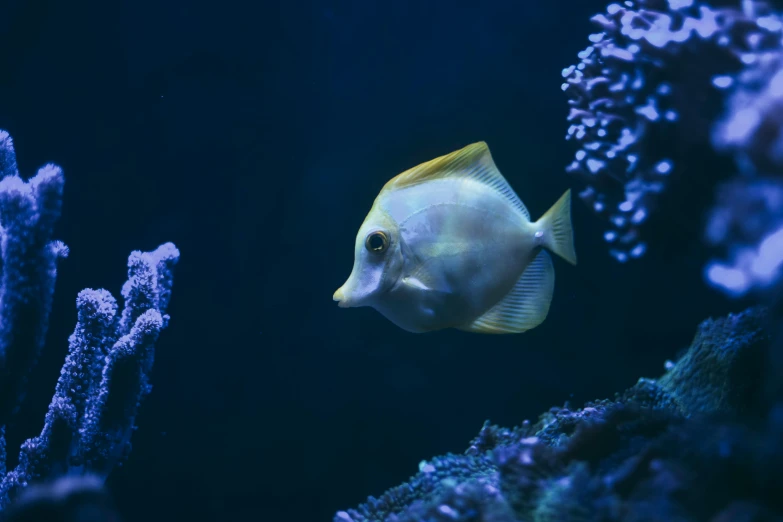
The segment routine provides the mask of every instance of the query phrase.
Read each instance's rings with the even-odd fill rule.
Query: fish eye
[[[365,242],[365,245],[368,251],[375,253],[382,253],[388,247],[389,241],[387,236],[384,232],[380,231],[376,231],[368,235]]]

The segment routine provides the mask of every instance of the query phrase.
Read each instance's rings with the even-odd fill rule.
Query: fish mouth
[[[348,282],[333,293],[333,300],[337,302],[340,308],[351,308],[369,306],[375,293],[373,292],[364,292],[360,289],[357,289],[352,283]]]
[[[335,291],[333,295],[333,300],[338,303],[338,307],[343,308],[347,308],[350,306],[347,299],[346,299],[344,294],[343,287],[342,287]]]

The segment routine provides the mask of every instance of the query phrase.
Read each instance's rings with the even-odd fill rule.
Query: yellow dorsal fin
[[[482,141],[467,146],[459,150],[423,163],[404,172],[391,179],[383,188],[382,192],[399,189],[432,180],[448,178],[456,178],[471,179],[481,183],[493,189],[502,195],[530,221],[530,216],[525,206],[496,167],[486,143]]]

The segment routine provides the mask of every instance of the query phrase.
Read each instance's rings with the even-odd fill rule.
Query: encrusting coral
[[[755,416],[763,397],[764,362],[768,352],[767,314],[764,308],[752,308],[742,313],[701,323],[693,342],[676,363],[666,363],[667,371],[658,379],[643,379],[613,399],[592,402],[579,409],[553,408],[534,423],[526,422],[512,430],[486,424],[463,455],[446,455],[421,464],[419,473],[405,483],[358,507],[337,513],[334,522],[440,522],[469,521],[500,522],[590,520],[625,521],[776,520],[783,515],[783,450],[778,443],[783,433],[783,413],[755,423],[740,422]]]
[[[64,177],[58,166],[48,164],[26,183],[18,175],[14,148],[9,134],[0,130],[0,247],[1,251],[0,318],[0,498],[0,509],[5,508],[22,487],[64,474],[91,475],[102,481],[130,448],[130,439],[140,402],[150,391],[149,374],[154,360],[154,343],[170,318],[165,313],[171,294],[172,270],[180,255],[174,244],[166,243],[151,252],[132,252],[128,261],[128,279],[121,290],[125,306],[119,314],[116,299],[107,291],[87,289],[80,292],[77,299],[78,322],[69,340],[69,350],[40,434],[23,442],[16,467],[6,471],[5,427],[20,405],[28,376],[44,345],[55,282],[57,260],[68,254],[65,244],[52,240],[52,231],[60,213]]]

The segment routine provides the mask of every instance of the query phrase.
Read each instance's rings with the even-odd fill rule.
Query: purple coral
[[[733,155],[739,176],[719,188],[716,204],[709,217],[706,239],[712,245],[721,248],[723,259],[713,259],[704,270],[709,283],[734,297],[757,291],[776,290],[783,273],[783,44],[783,18],[780,13],[763,11],[756,21],[775,37],[776,47],[755,49],[742,54],[742,61],[748,66],[737,74],[716,78],[726,91],[727,101],[725,113],[712,130],[712,142],[716,150]]]
[[[590,36],[591,45],[579,54],[580,63],[563,71],[563,86],[570,103],[568,138],[578,143],[575,159],[566,169],[585,185],[579,196],[608,224],[604,237],[613,256],[620,262],[643,255],[646,249],[643,228],[667,190],[686,173],[692,185],[709,194],[711,187],[701,187],[702,180],[713,185],[735,173],[704,166],[703,146],[708,145],[712,125],[719,119],[730,78],[744,69],[751,57],[780,48],[780,25],[775,18],[759,9],[717,8],[692,0],[635,0],[609,5],[605,13],[592,18],[601,31]]]
[[[1,445],[0,509],[5,507],[17,491],[30,483],[65,473],[89,473],[104,478],[129,449],[129,443],[140,402],[150,391],[149,375],[154,359],[154,344],[169,318],[165,311],[170,298],[173,268],[180,255],[174,244],[165,243],[152,252],[132,252],[128,261],[128,280],[123,287],[124,307],[119,315],[117,302],[108,291],[87,289],[80,292],[77,299],[78,322],[69,340],[69,351],[46,416],[41,434],[24,442],[15,469],[5,472],[6,453],[4,440]],[[58,167],[49,164],[27,183],[17,175],[14,150],[8,133],[0,132],[0,171],[6,176],[0,183],[0,223],[2,227],[2,283],[0,291],[0,425],[4,428],[20,399],[26,378],[43,346],[56,274],[56,260],[68,251],[62,243],[51,240],[52,229],[59,215],[64,176]]]
[[[726,251],[725,259],[713,259],[705,266],[705,275],[709,283],[731,296],[741,296],[755,290],[763,290],[776,285],[783,272],[783,179],[766,178],[738,179],[727,183],[719,188],[715,207],[711,211],[705,238],[710,244],[721,247]]]
[[[717,150],[733,154],[742,173],[750,175],[766,172],[780,172],[783,167],[783,133],[780,125],[783,120],[783,47],[780,42],[783,37],[783,20],[780,13],[764,12],[763,16],[755,17],[755,23],[765,32],[753,35],[758,38],[764,37],[766,45],[755,45],[739,55],[744,67],[739,72],[714,77],[712,82],[724,92],[727,99],[724,112],[712,129],[712,143]]]
[[[5,426],[21,400],[26,377],[39,355],[44,343],[53,294],[58,258],[67,254],[67,250],[62,243],[51,240],[53,225],[59,217],[64,179],[61,170],[55,165],[46,165],[27,183],[18,176],[12,140],[6,131],[0,131],[0,174],[4,177],[0,182],[0,246],[2,250],[2,272],[0,282],[0,426]]]
[[[593,44],[579,54],[580,64],[565,69],[563,88],[570,101],[568,139],[578,143],[575,159],[566,169],[585,185],[579,196],[608,223],[604,236],[612,256],[621,262],[644,254],[647,247],[643,228],[667,196],[668,209],[680,214],[686,206],[707,211],[706,244],[717,249],[716,256],[704,267],[705,278],[711,285],[734,297],[775,287],[783,275],[783,37],[783,16],[764,2],[747,1],[723,2],[724,8],[693,0],[633,0],[609,5],[605,13],[592,18],[601,31],[588,37]],[[669,194],[675,184],[683,195],[680,201]],[[736,161],[725,161],[728,154]]]
[[[118,522],[120,519],[112,500],[101,479],[91,475],[83,476],[63,476],[49,482],[34,485],[24,490],[17,500],[5,511],[3,520],[10,522],[40,521],[44,520],[64,522],[88,522],[86,521]]]

